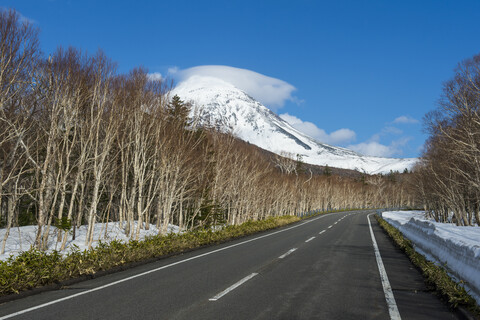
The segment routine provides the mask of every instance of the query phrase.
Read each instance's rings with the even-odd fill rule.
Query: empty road
[[[459,319],[436,297],[427,291],[420,274],[382,231],[373,216],[367,217],[374,211],[353,211],[319,216],[279,229],[258,234],[219,245],[201,249],[95,279],[82,282],[60,290],[50,291],[0,305],[0,319],[361,319]]]

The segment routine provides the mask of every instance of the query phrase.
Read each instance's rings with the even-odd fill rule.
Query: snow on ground
[[[413,242],[416,250],[425,255],[428,259],[446,267],[457,281],[460,279],[468,283],[464,286],[480,305],[480,227],[474,227],[458,226],[448,223],[438,223],[426,218],[424,212],[420,211],[395,211],[393,212],[383,212],[382,217],[389,223],[401,231],[404,236]]]
[[[5,254],[0,255],[0,260],[5,260],[11,255],[15,256],[30,249],[34,242],[37,229],[37,226],[23,226],[10,229],[10,234],[6,241]],[[92,246],[95,247],[99,241],[106,242],[114,240],[122,241],[126,242],[130,240],[125,233],[119,222],[111,222],[107,223],[96,223],[94,227],[94,240]],[[73,248],[73,244],[82,251],[88,248],[85,244],[87,230],[87,226],[82,225],[81,227],[76,229],[76,238],[72,241],[72,231],[69,232],[65,253]],[[59,250],[61,246],[61,242],[57,242],[57,228],[51,227],[49,234],[48,247],[48,251]],[[158,235],[159,231],[155,225],[150,224],[150,230],[140,229],[139,236],[139,241],[148,236]],[[168,225],[168,233],[178,233],[180,227],[173,225]],[[0,229],[0,247],[3,241],[6,229]],[[136,232],[137,223],[135,222],[134,229]]]

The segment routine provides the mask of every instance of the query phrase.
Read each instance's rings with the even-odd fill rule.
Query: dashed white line
[[[373,231],[371,225],[369,217],[371,214],[367,215],[367,219],[369,226],[370,232],[375,254],[376,259],[379,271],[384,293],[386,300],[389,312],[390,318],[392,320],[401,320],[401,319],[396,303],[391,286],[389,282],[387,274],[383,263]]]
[[[333,227],[333,225],[331,225],[327,228],[329,229]]]
[[[325,232],[327,230],[323,230],[318,233],[321,234]]]
[[[279,255],[279,259],[283,259],[284,258],[296,250],[297,250],[297,248],[293,248],[291,249],[287,252],[284,254],[280,256]]]
[[[45,303],[22,310],[4,316],[0,316],[0,320],[4,320],[7,319],[36,310],[71,299],[87,294],[131,280],[140,277],[180,264],[206,256],[219,252],[267,237],[293,229],[323,218],[332,214],[326,214],[287,228],[237,243],[201,254],[185,259],[178,261],[141,273],[125,278],[91,289],[74,294]]]
[[[209,301],[216,301],[222,297],[235,289],[244,283],[256,276],[259,273],[253,273],[248,276],[242,279],[236,283],[229,287],[212,298],[209,299]]]
[[[314,236],[310,238],[305,241],[306,243],[316,238],[314,237],[316,236]]]

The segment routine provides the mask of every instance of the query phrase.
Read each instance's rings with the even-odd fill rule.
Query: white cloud
[[[420,122],[418,120],[413,118],[409,116],[399,116],[401,117],[397,117],[393,122],[393,123],[406,124],[415,124]]]
[[[155,81],[156,80],[161,80],[163,79],[162,74],[158,72],[153,72],[155,73],[149,73],[148,76],[149,80]]]
[[[331,134],[326,133],[323,129],[317,127],[313,122],[303,121],[300,119],[287,113],[285,113],[280,115],[280,117],[291,125],[298,130],[312,137],[321,142],[335,145],[339,145],[351,142],[355,140],[356,136],[355,132],[349,129],[343,128],[330,133]]]
[[[23,15],[18,11],[12,8],[4,7],[5,6],[0,6],[0,10],[2,11],[15,10],[15,11],[18,16],[18,21],[21,23],[27,23],[32,25],[38,23],[33,19],[29,18]]]
[[[408,137],[402,136],[404,131],[392,126],[386,126],[377,133],[373,135],[366,141],[356,144],[351,143],[356,140],[356,134],[353,130],[344,128],[328,133],[311,122],[302,120],[295,116],[285,113],[280,115],[280,117],[298,130],[312,137],[321,142],[334,145],[340,145],[364,155],[382,157],[401,157],[403,154],[403,150],[412,139],[412,137]],[[391,141],[388,145],[380,142],[383,140]]]
[[[342,128],[342,129],[337,130],[329,134],[329,137],[333,144],[341,144],[350,142],[355,140],[356,138],[356,133],[352,130],[346,128]]]
[[[386,157],[390,157],[394,155],[396,150],[392,150],[391,146],[386,146],[379,143],[380,142],[373,141],[369,141],[371,142],[364,142],[359,144],[346,146],[349,149],[351,149],[361,154],[371,156]]]
[[[399,135],[403,134],[403,132],[402,130],[395,127],[389,126],[382,128],[381,134],[384,135],[388,134]]]
[[[423,144],[421,145],[416,148],[416,152],[419,154],[422,154],[425,150],[425,144]]]
[[[386,126],[382,128],[379,132],[371,136],[367,141],[356,144],[349,145],[346,147],[364,155],[382,157],[402,157],[404,148],[413,137],[409,137],[403,136],[403,130],[387,124]],[[415,123],[419,121],[407,116],[402,116],[395,119],[393,123]],[[381,143],[381,140],[385,141],[386,140],[391,142],[386,144]]]
[[[292,96],[292,92],[296,90],[294,86],[282,80],[266,76],[250,70],[237,68],[228,66],[211,65],[193,67],[183,70],[179,70],[176,68],[170,68],[169,73],[173,75],[179,82],[184,81],[193,76],[207,77],[212,78],[217,78],[229,83],[242,90],[272,110],[276,110],[284,105],[286,101],[291,101],[297,103],[302,103],[297,97]]]
[[[168,74],[172,75],[176,74],[179,70],[180,69],[176,66],[168,68]]]
[[[24,23],[33,24],[31,25],[36,24],[38,23],[33,19],[27,17],[17,12],[19,15],[19,22]]]
[[[360,143],[355,145],[351,145],[347,146],[347,148],[368,156],[387,157],[393,157],[400,156],[404,153],[402,149],[411,139],[410,137],[406,137],[396,140],[392,141],[390,145],[382,145],[378,140],[380,135],[374,135],[369,141]]]

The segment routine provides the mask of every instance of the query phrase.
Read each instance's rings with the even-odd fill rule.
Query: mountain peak
[[[179,84],[172,92],[184,100],[192,103],[192,112],[199,120],[199,124],[214,126],[224,131],[229,131],[239,138],[262,148],[280,155],[286,154],[300,155],[303,161],[310,164],[356,170],[372,174],[379,173],[387,173],[391,170],[402,172],[405,168],[411,169],[418,159],[399,159],[364,156],[350,150],[325,144],[320,142],[297,130],[270,110],[243,91],[228,82],[214,77],[198,76],[194,75]]]

